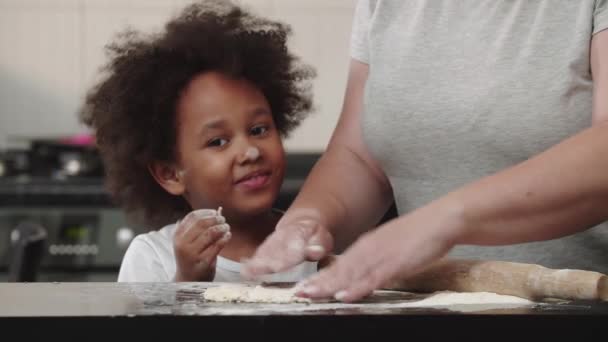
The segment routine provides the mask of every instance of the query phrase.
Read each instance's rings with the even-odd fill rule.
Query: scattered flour
[[[210,307],[206,310],[206,314],[226,315],[246,315],[270,313],[291,314],[332,310],[355,310],[368,313],[380,313],[393,312],[400,309],[419,308],[442,309],[461,312],[476,312],[500,309],[510,309],[533,306],[537,303],[518,297],[486,292],[475,292],[465,293],[445,291],[434,293],[423,299],[417,300],[405,300],[382,302],[348,303],[330,302],[312,302],[307,299],[295,297],[293,289],[285,289],[265,288],[260,286],[252,287],[240,285],[223,285],[216,287],[208,288],[203,295],[206,301],[219,302],[229,302],[260,303],[254,306],[236,306]],[[306,305],[283,305],[286,303],[306,303]]]

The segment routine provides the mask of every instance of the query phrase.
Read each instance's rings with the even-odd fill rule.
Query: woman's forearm
[[[389,208],[392,200],[388,186],[371,174],[364,161],[358,159],[354,152],[347,150],[342,147],[335,147],[327,150],[312,170],[300,192],[286,215],[296,216],[303,212],[318,216],[334,236],[339,247],[344,247],[362,233],[376,225]]]
[[[499,245],[551,239],[569,235],[593,226],[608,219],[608,122],[596,125],[568,139],[546,151],[518,165],[461,188],[430,204],[427,212],[459,212],[458,218],[450,229],[457,230],[454,243],[462,244]]]
[[[546,151],[516,166],[463,188],[446,197],[445,204],[451,203],[462,210],[462,243],[483,244],[505,244],[557,238],[583,230],[608,219],[608,30],[597,34],[592,38],[590,60],[594,86],[593,103],[593,126]]]
[[[368,154],[361,135],[361,114],[364,86],[367,79],[368,69],[366,64],[353,60],[350,68],[342,114],[326,151],[311,171],[298,195],[282,221],[288,222],[290,218],[308,214],[319,218],[333,234],[337,241],[337,245],[344,245],[351,241],[363,231],[371,228],[381,219],[392,203],[392,195],[389,183],[384,174]]]

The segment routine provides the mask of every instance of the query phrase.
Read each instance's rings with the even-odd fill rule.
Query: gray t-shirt
[[[608,28],[608,0],[363,0],[357,5],[350,52],[353,58],[369,64],[370,72],[365,91],[363,121],[363,135],[373,156],[380,162],[392,185],[398,212],[407,213],[463,185],[521,162],[590,126],[592,111],[592,80],[590,70],[589,52],[591,35]],[[537,263],[548,267],[589,269],[608,273],[608,224],[603,224],[584,232],[557,240],[496,247],[459,246],[451,252],[451,256]]]

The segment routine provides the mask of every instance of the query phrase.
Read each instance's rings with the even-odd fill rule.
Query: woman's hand
[[[298,285],[299,290],[298,295],[314,298],[322,298],[333,297],[341,301],[350,302],[360,299],[397,277],[401,278],[412,275],[446,254],[455,243],[455,234],[459,226],[457,217],[444,217],[424,208],[409,215],[392,220],[375,230],[365,234],[359,239],[342,255],[331,265]]]
[[[295,266],[307,260],[316,261],[321,259],[331,252],[333,245],[333,239],[326,226],[322,221],[317,213],[311,210],[299,210],[279,222],[276,229],[257,250],[252,259],[248,261],[243,269],[243,275],[248,278],[254,278],[266,274],[280,272]]]

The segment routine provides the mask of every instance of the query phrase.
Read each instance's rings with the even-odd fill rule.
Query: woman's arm
[[[608,29],[595,35],[592,40],[591,49],[591,64],[594,86],[593,127],[516,166],[463,188],[447,196],[443,203],[463,208],[463,231],[457,242],[467,244],[496,245],[550,239],[565,236],[590,227],[608,218]]]
[[[407,215],[394,219],[360,239],[332,265],[303,284],[301,294],[313,297],[336,296],[340,300],[351,301],[360,298],[395,277],[406,277],[421,270],[444,255],[456,244],[500,245],[557,238],[589,228],[608,219],[608,30],[597,34],[592,39],[591,58],[594,89],[593,126],[520,164],[460,188]]]
[[[376,225],[388,209],[392,201],[392,194],[388,180],[378,164],[370,155],[362,138],[361,119],[364,88],[368,73],[368,65],[353,59],[351,62],[342,112],[327,148],[308,176],[300,192],[287,212],[283,221],[287,222],[304,210],[313,210],[318,211],[319,218],[334,235],[347,235],[352,238]]]
[[[342,112],[327,149],[311,171],[298,195],[278,224],[275,232],[259,248],[251,261],[245,265],[244,274],[251,277],[267,273],[280,272],[305,260],[318,260],[333,249],[333,239],[340,247],[355,239],[362,231],[370,229],[378,223],[392,203],[392,193],[388,180],[377,164],[370,156],[363,141],[361,129],[361,115],[364,89],[368,73],[368,65],[352,58],[349,73]]]
[[[594,35],[591,44],[591,68],[593,77],[594,89],[593,116],[593,123],[596,124],[608,121],[608,29]]]

